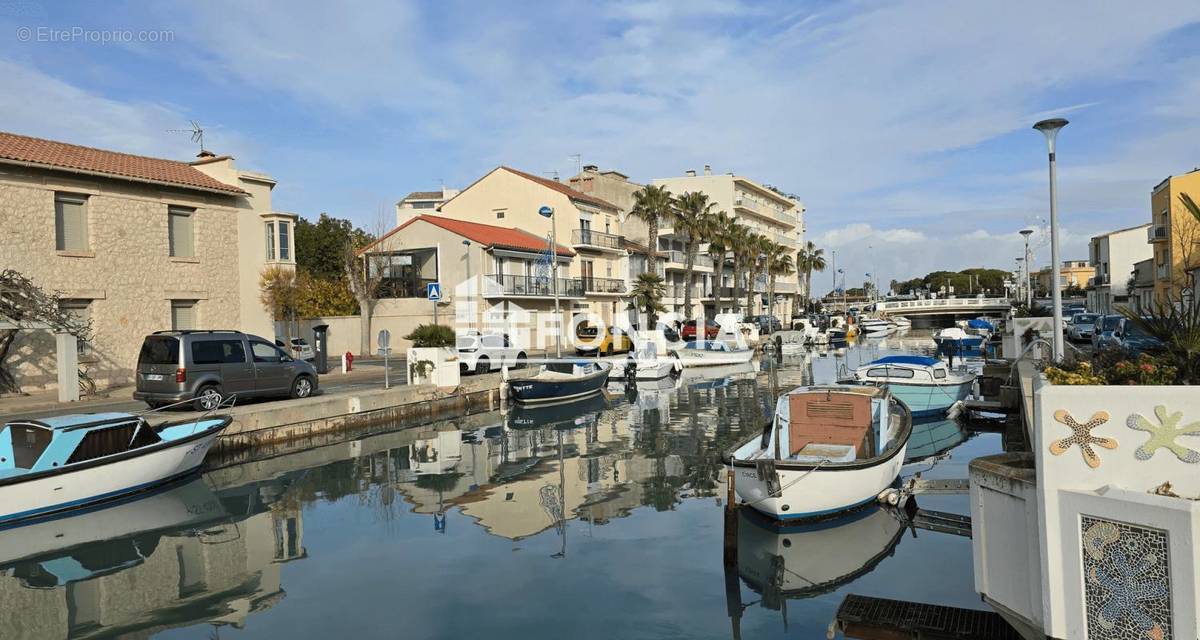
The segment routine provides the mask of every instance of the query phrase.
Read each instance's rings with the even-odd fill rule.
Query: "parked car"
[[[633,336],[618,327],[608,326],[602,337],[598,337],[599,327],[584,324],[577,331],[576,354],[581,355],[611,355],[618,352],[622,353],[632,351],[634,347]]]
[[[1152,353],[1162,351],[1165,347],[1162,341],[1141,331],[1129,318],[1123,318],[1113,333],[1113,338],[1119,347],[1134,354],[1146,352]]]
[[[1113,332],[1119,325],[1124,316],[1117,314],[1113,314],[1101,316],[1096,322],[1092,337],[1092,345],[1095,350],[1099,350],[1112,347],[1117,346],[1117,342],[1113,336]]]
[[[756,325],[759,331],[760,335],[765,335],[782,330],[782,326],[780,320],[772,315],[763,314],[761,315],[752,315],[745,318],[744,322]]]
[[[697,336],[697,320],[689,320],[684,322],[680,334],[683,340],[688,341],[695,340]],[[719,336],[721,327],[716,321],[709,319],[705,319],[704,324],[704,340],[714,340]]]
[[[315,352],[311,346],[302,338],[291,338],[291,346],[287,347],[284,342],[276,337],[275,344],[297,360],[312,361],[315,357]]]
[[[1067,336],[1070,341],[1090,341],[1095,328],[1095,324],[1100,317],[1098,314],[1084,313],[1077,313],[1072,315],[1067,327]]]
[[[507,334],[493,333],[482,333],[471,331],[457,335],[456,342],[460,370],[461,374],[473,373],[482,374],[501,369],[505,365],[514,368],[523,368],[527,361],[526,352],[514,344]]]
[[[239,398],[270,396],[308,397],[317,390],[318,376],[311,364],[296,359],[271,342],[257,336],[231,330],[160,331],[145,337],[138,358],[134,399],[144,401],[152,408],[188,400],[196,411],[205,411],[217,408],[223,398],[235,395]]]

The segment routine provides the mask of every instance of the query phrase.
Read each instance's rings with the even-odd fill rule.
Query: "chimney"
[[[698,173],[694,170],[688,169],[685,173],[687,177],[696,177]]]
[[[705,163],[704,168],[704,175],[708,176],[712,175],[711,166]]]
[[[216,154],[208,150],[203,149],[195,156],[202,159],[207,158],[211,158],[216,157]]]
[[[593,164],[589,164],[582,167],[583,171],[598,172],[598,165]]]

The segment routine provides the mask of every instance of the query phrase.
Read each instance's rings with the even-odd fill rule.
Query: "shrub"
[[[413,347],[420,348],[452,347],[455,343],[455,333],[453,329],[444,325],[424,324],[417,327],[403,338],[413,341]]]
[[[1093,373],[1091,364],[1086,362],[1081,362],[1072,364],[1065,363],[1059,367],[1051,366],[1046,367],[1044,372],[1050,382],[1057,385],[1103,385],[1107,383],[1105,379]]]

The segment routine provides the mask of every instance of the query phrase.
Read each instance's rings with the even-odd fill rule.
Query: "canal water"
[[[802,383],[834,381],[840,367],[853,367],[887,353],[930,352],[933,341],[920,334],[757,362],[740,369],[688,370],[681,379],[627,391],[614,384],[609,397],[562,410],[481,415],[422,427],[376,433],[261,459],[219,460],[205,476],[130,503],[0,533],[0,638],[82,638],[114,636],[185,638],[377,637],[382,638],[641,638],[823,638],[843,598],[849,593],[971,608],[983,608],[972,587],[970,540],[906,527],[887,510],[873,509],[822,526],[777,532],[744,515],[739,522],[737,575],[727,574],[723,561],[724,448],[763,427],[777,394]],[[913,432],[905,474],[965,479],[970,458],[1000,451],[999,435],[970,433],[951,421],[919,424]],[[921,508],[969,514],[967,495],[919,497]]]

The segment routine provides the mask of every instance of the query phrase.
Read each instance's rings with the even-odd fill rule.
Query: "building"
[[[1088,308],[1094,312],[1106,314],[1116,313],[1118,307],[1126,306],[1129,301],[1128,283],[1135,263],[1152,258],[1152,250],[1145,240],[1149,223],[1092,237],[1089,246],[1089,262],[1094,271],[1088,282]]]
[[[540,177],[502,165],[489,172],[442,205],[438,211],[444,217],[483,224],[517,228],[543,238],[543,251],[548,241],[552,223],[557,227],[554,235],[558,243],[572,248],[575,258],[567,264],[568,272],[559,277],[580,280],[584,296],[567,301],[564,308],[574,313],[592,312],[608,325],[627,313],[623,299],[627,292],[630,269],[625,237],[620,233],[624,221],[620,207],[601,198],[578,191],[559,181]],[[484,273],[503,279],[507,277],[532,275],[521,266],[500,262],[483,265]],[[549,220],[538,213],[543,206],[552,208],[555,216]]]
[[[708,195],[709,201],[745,226],[794,251],[798,250],[804,242],[804,206],[798,199],[743,177],[731,174],[714,174],[706,164],[702,175],[690,170],[682,177],[655,179],[651,183],[665,187],[676,196],[689,192],[702,192]],[[659,230],[659,250],[667,254],[668,307],[681,312],[686,285],[693,287],[693,304],[701,305],[706,316],[711,317],[718,313],[739,312],[749,314],[769,311],[761,306],[763,295],[754,296],[755,303],[752,308],[745,309],[744,283],[738,281],[741,274],[734,274],[732,268],[725,268],[721,284],[721,309],[715,308],[713,262],[702,250],[696,262],[693,283],[684,283],[684,239],[669,227]],[[776,289],[777,298],[770,306],[769,312],[785,320],[792,315],[793,302],[798,291],[798,276],[794,274],[777,278]],[[753,286],[756,293],[763,294],[767,289],[767,278],[764,274]]]
[[[1200,168],[1180,176],[1170,176],[1154,187],[1151,194],[1151,225],[1147,233],[1148,242],[1153,246],[1154,265],[1154,299],[1161,303],[1178,300],[1184,287],[1189,285],[1187,273],[1192,267],[1200,266],[1200,224],[1184,206],[1181,196],[1187,193],[1195,202],[1200,203]]]
[[[554,289],[546,262],[548,246],[545,239],[518,228],[481,223],[422,213],[381,237],[362,251],[372,255],[370,262],[387,273],[381,284],[383,293],[372,314],[373,329],[387,329],[398,339],[420,324],[432,322],[434,304],[426,300],[426,285],[437,282],[444,286],[440,309],[460,328],[507,332],[518,344],[536,348],[553,348]],[[583,279],[566,275],[577,253],[564,245],[556,248],[559,265],[558,293],[564,328],[569,326],[571,306],[586,300]]]
[[[1065,291],[1069,288],[1075,287],[1082,289],[1088,285],[1089,280],[1095,272],[1094,268],[1086,260],[1069,260],[1063,262],[1060,272],[1060,280],[1059,284],[1060,290]],[[1047,266],[1033,274],[1035,290],[1038,296],[1050,296],[1050,284],[1052,275],[1051,267]]]
[[[1154,296],[1154,258],[1148,258],[1134,264],[1131,276],[1129,294],[1129,303],[1136,311],[1147,311],[1153,308]]]
[[[274,211],[270,202],[275,181],[267,175],[237,169],[233,158],[204,152],[191,163],[121,153],[0,132],[0,254],[0,269],[16,269],[45,290],[61,292],[64,307],[91,321],[94,335],[89,343],[80,345],[80,365],[101,387],[132,382],[140,345],[145,334],[164,329],[235,328],[273,339],[273,320],[260,302],[259,275],[270,264],[294,269],[294,215]],[[20,330],[7,358],[18,386],[25,391],[56,386],[55,339],[46,331]]]
[[[396,226],[402,225],[409,219],[417,215],[435,210],[458,193],[458,190],[450,189],[443,186],[440,191],[422,191],[412,192],[396,203]]]

